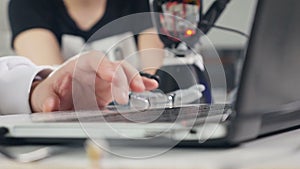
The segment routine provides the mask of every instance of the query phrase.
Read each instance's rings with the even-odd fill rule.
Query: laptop
[[[162,145],[171,144],[182,146],[224,146],[235,145],[267,135],[294,128],[300,125],[300,79],[299,75],[300,69],[300,52],[299,48],[300,40],[300,12],[298,8],[300,4],[300,0],[258,0],[256,14],[243,68],[239,87],[235,102],[231,105],[217,104],[196,104],[177,107],[168,106],[161,108],[154,108],[142,110],[133,110],[129,108],[108,107],[100,111],[59,112],[49,113],[38,113],[30,115],[16,115],[0,117],[0,127],[8,129],[8,133],[1,138],[2,142],[14,140],[31,141],[37,140],[38,144],[44,141],[73,140],[91,138],[101,138],[113,141],[121,139],[123,143],[128,142]]]

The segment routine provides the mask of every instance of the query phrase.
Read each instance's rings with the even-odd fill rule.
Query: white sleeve
[[[27,113],[31,113],[31,110],[29,102],[29,95],[31,87],[32,82],[36,75],[41,71],[48,68],[47,67],[39,66],[34,65],[31,61],[23,57],[15,56],[9,56],[7,57],[1,57],[0,60],[0,114],[14,114]]]

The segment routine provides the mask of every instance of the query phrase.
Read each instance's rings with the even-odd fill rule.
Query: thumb
[[[43,112],[47,112],[58,111],[60,107],[60,101],[59,97],[55,94],[51,94],[53,95],[48,96],[45,100],[42,106],[42,110]]]
[[[70,86],[72,86],[72,78],[70,74],[68,73],[63,74],[65,75],[59,76],[60,77],[56,80],[53,80],[52,86],[48,92],[47,92],[48,94],[42,106],[42,111],[45,112],[49,112],[58,111],[65,106],[62,106],[63,102],[64,102],[62,99],[63,97],[70,94],[69,92],[73,90],[70,89]],[[69,101],[71,97],[70,97],[66,99],[68,100],[69,98]]]

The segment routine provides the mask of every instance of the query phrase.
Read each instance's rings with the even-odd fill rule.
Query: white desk
[[[300,168],[300,129],[289,132],[261,139],[243,144],[237,148],[227,149],[173,149],[162,155],[146,159],[133,159],[123,158],[108,154],[100,161],[101,168],[122,168],[127,169],[144,168],[148,169],[153,168],[176,168],[193,169],[197,168],[210,169],[245,168],[249,169],[274,168],[282,168],[286,169],[293,168]],[[83,149],[76,149],[59,155],[51,157],[41,161],[29,164],[19,164],[0,157],[0,169],[12,169],[16,168],[29,169],[35,168],[40,169],[47,169],[58,168],[68,169],[91,168],[88,160]],[[145,153],[159,149],[149,148],[140,148],[112,147],[112,151],[121,153],[129,151],[136,154]]]

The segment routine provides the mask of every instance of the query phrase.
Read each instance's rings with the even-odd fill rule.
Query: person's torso
[[[143,30],[151,26],[151,19],[148,15],[147,18],[142,18],[132,15],[143,11],[148,12],[147,5],[141,3],[139,4],[132,4],[133,0],[107,0],[104,15],[88,30],[83,30],[78,27],[76,23],[69,14],[63,0],[51,0],[51,4],[47,8],[53,8],[53,10],[51,23],[53,26],[54,33],[60,45],[62,52],[62,54],[65,60],[72,56],[76,55],[82,51],[94,49],[95,50],[101,50],[107,53],[113,54],[118,54],[117,58],[122,58],[134,51],[136,51],[137,34]],[[128,49],[119,50],[122,48],[120,47],[128,47]],[[140,21],[146,19],[149,21],[142,22]],[[140,10],[138,5],[142,5]],[[147,1],[143,1],[143,3],[148,3]],[[113,50],[117,48],[117,52]]]

